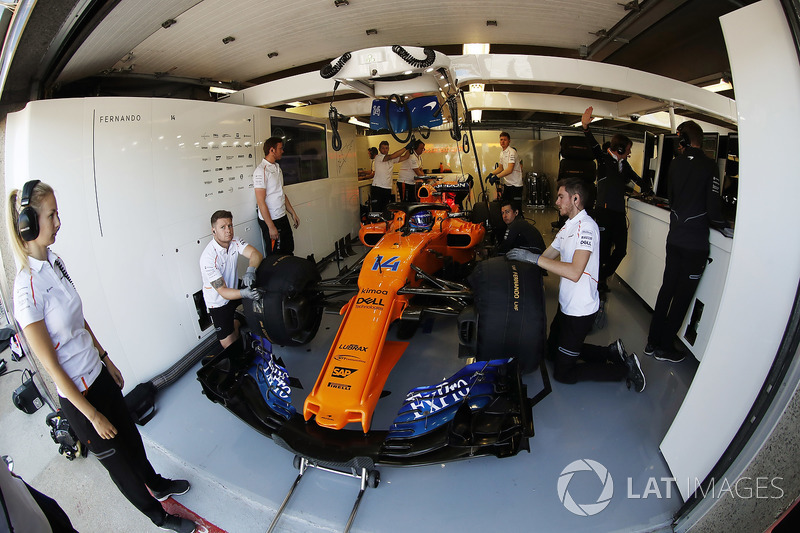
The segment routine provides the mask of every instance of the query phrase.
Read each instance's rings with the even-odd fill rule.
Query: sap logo
[[[349,391],[351,388],[351,386],[345,384],[328,382],[326,387],[337,389]]]
[[[331,376],[335,378],[346,378],[357,371],[357,369],[353,369],[342,367],[334,367],[333,371]]]
[[[367,351],[367,348],[356,344],[352,344],[344,345],[340,344],[339,349],[356,351],[365,352]]]
[[[383,306],[384,304],[382,299],[369,297],[370,298],[359,297],[356,302],[356,305],[364,304],[365,305],[370,305]]]
[[[400,258],[396,256],[390,258],[384,262],[382,257],[384,256],[378,255],[371,269],[373,271],[379,270],[386,269],[396,272],[400,265]]]

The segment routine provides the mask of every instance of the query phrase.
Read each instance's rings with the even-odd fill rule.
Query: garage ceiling
[[[580,58],[630,67],[692,83],[717,78],[729,70],[718,17],[751,2],[727,0],[502,0],[404,0],[304,0],[286,3],[270,0],[39,0],[20,44],[2,102],[33,98],[102,95],[156,96],[208,99],[208,86],[221,84],[242,88],[292,74],[316,70],[324,62],[351,50],[395,44],[428,46],[448,54],[461,54],[461,43],[491,43],[491,53],[533,54]],[[518,87],[503,85],[501,91],[523,90],[575,95],[574,89],[530,86]],[[518,115],[498,112],[503,120],[531,120],[530,113]],[[602,93],[577,95],[611,100],[617,96]],[[73,11],[64,16],[65,6],[73,5]]]

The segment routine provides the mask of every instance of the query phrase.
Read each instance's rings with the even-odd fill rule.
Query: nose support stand
[[[369,468],[362,466],[360,470],[355,467],[351,467],[350,472],[346,472],[325,466],[311,461],[307,458],[296,455],[293,461],[294,467],[298,469],[299,473],[278,510],[269,527],[268,533],[272,533],[307,469],[313,468],[343,476],[359,479],[360,483],[360,488],[343,533],[348,533],[354,521],[362,498],[365,492],[367,487],[375,488],[379,485],[380,479],[380,474],[378,470]]]

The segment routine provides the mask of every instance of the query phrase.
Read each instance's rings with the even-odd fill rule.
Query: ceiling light
[[[349,0],[334,0],[334,4],[336,8],[337,7],[349,6]]]
[[[297,107],[302,107],[308,105],[306,102],[299,101],[295,101],[293,102],[288,102],[287,104],[288,106]]]
[[[730,82],[726,82],[724,79],[720,79],[717,83],[710,85],[702,87],[704,89],[716,93],[724,91],[732,90],[734,88]]]
[[[364,122],[356,119],[355,117],[351,117],[348,121],[349,124],[351,124],[367,128],[370,128],[370,124]]]
[[[403,72],[404,75],[409,75],[413,73],[413,71],[412,70],[408,70]]]
[[[485,87],[485,84],[479,83],[475,83],[473,84],[469,84],[470,93],[471,92],[483,92]]]
[[[222,39],[223,44],[228,44],[231,42],[235,41],[235,37],[231,36],[228,36]]]
[[[377,29],[367,29],[366,32],[367,35],[377,35],[378,31]]]
[[[480,122],[482,117],[482,110],[471,110],[470,112],[471,114],[472,122]]]
[[[430,67],[426,69],[425,72],[428,73],[432,72],[435,69],[432,67]]]
[[[209,88],[209,92],[213,93],[222,94],[229,94],[237,92],[236,90],[224,87],[212,86],[210,87]]]
[[[463,54],[488,54],[491,46],[487,43],[464,43],[463,46]]]

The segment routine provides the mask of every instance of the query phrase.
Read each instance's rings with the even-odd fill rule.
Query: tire
[[[594,160],[595,158],[592,148],[588,146],[585,136],[581,135],[579,136],[562,136],[560,143],[560,154],[563,158],[573,160]]]
[[[316,267],[311,261],[290,255],[273,255],[264,259],[258,269],[255,286],[263,291],[264,295],[260,302],[244,299],[243,304],[248,322],[255,331],[260,331],[274,344],[286,346],[298,346],[310,342],[314,337],[320,325],[322,314],[322,308],[317,301],[319,294],[311,292],[308,287],[321,279]]]
[[[368,472],[367,485],[371,488],[377,488],[380,482],[380,472],[376,470],[372,470]]]
[[[512,357],[517,357],[523,374],[536,369],[545,350],[546,340],[546,316],[543,284],[541,270],[533,264],[507,260],[503,257],[497,257],[479,263],[468,279],[474,291],[477,314],[477,341],[476,359],[484,361]]]
[[[485,227],[489,219],[489,208],[487,202],[476,202],[471,211],[470,218],[471,222],[476,223],[483,223]]]

